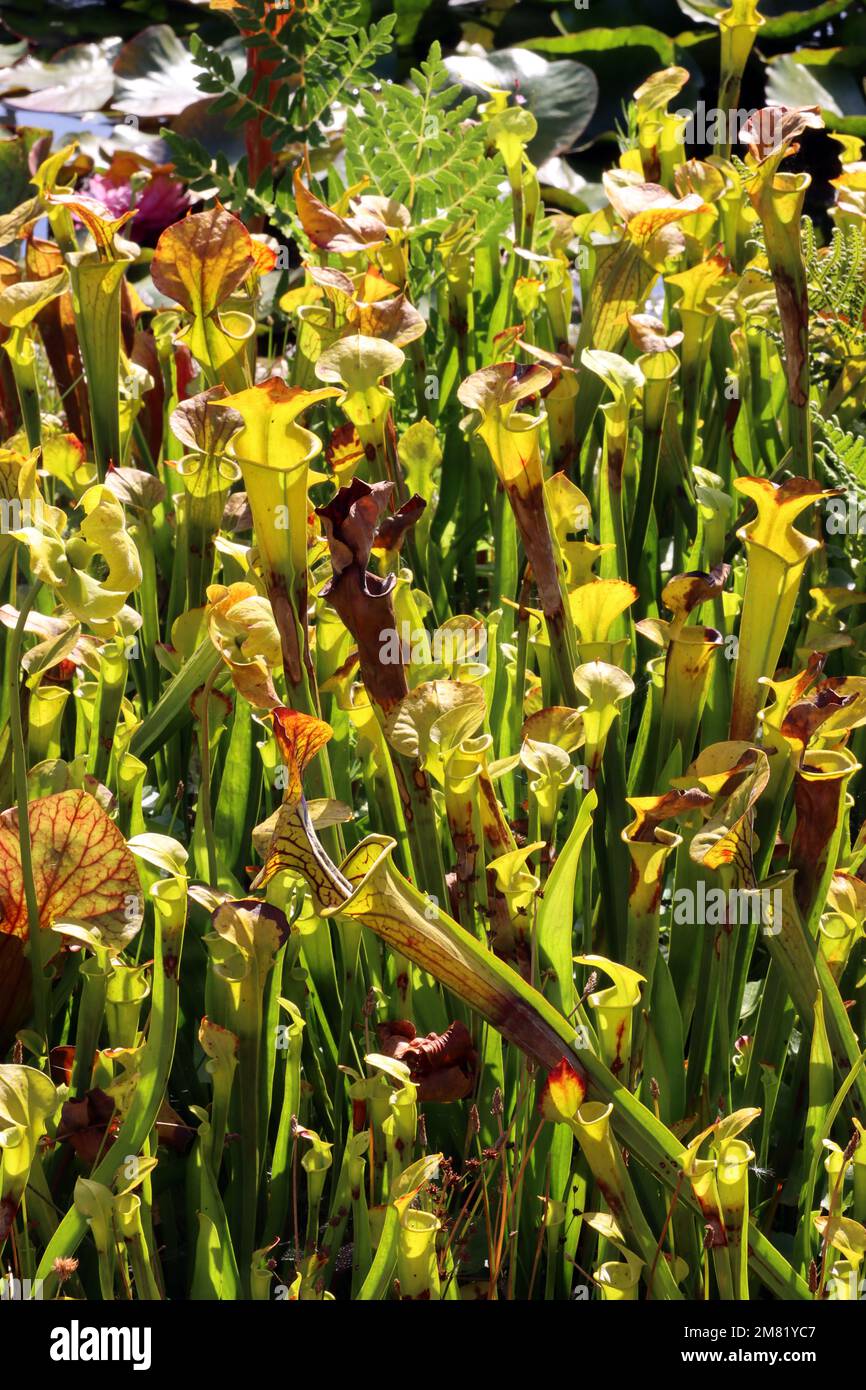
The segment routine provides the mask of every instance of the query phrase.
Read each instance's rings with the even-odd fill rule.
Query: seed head
[[[78,1268],[79,1263],[77,1259],[73,1257],[57,1257],[54,1261],[52,1267],[52,1271],[57,1277],[61,1285],[71,1278]]]

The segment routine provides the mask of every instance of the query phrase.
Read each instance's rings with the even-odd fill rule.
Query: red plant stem
[[[250,187],[255,188],[262,174],[274,163],[274,151],[272,140],[262,134],[263,116],[259,115],[244,123],[247,164],[247,176]],[[258,47],[247,47],[247,71],[254,76],[250,96],[261,106],[271,110],[280,83],[269,80],[278,65],[278,60],[264,58],[262,49]],[[274,28],[268,30],[270,37],[276,38],[294,15],[294,2],[285,7],[272,3],[265,10],[269,14],[278,8],[282,11]],[[257,31],[242,30],[244,39],[255,37]],[[263,219],[259,217],[255,221],[263,223]],[[252,228],[259,232],[261,226]]]

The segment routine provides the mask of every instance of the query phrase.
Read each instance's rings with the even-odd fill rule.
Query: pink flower
[[[190,194],[180,181],[167,172],[155,171],[153,177],[140,194],[137,205],[137,214],[131,226],[134,239],[144,245],[155,246],[161,232],[185,215],[191,204]]]
[[[154,246],[163,230],[181,218],[190,206],[190,196],[183,184],[164,168],[155,168],[145,188],[136,191],[129,180],[106,173],[91,175],[83,184],[82,191],[101,202],[113,216],[118,217],[131,208],[136,208],[136,216],[124,229],[123,233],[141,245]]]
[[[127,181],[117,182],[104,174],[95,174],[85,180],[81,190],[101,203],[115,217],[119,217],[134,205],[135,199],[131,184]]]

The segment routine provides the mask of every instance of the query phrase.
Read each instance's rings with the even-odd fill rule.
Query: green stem
[[[216,666],[209,675],[203,688],[202,697],[201,732],[200,748],[201,752],[201,781],[200,790],[203,827],[207,853],[209,883],[212,888],[218,887],[218,869],[211,797],[211,773],[209,711],[209,699],[216,678],[221,668]]]

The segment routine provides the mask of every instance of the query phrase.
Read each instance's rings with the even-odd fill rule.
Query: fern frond
[[[430,235],[470,215],[480,224],[490,221],[496,202],[498,185],[504,174],[498,156],[489,158],[484,128],[470,120],[476,104],[474,98],[461,99],[460,86],[450,85],[438,42],[433,44],[427,59],[411,72],[412,86],[385,85],[374,97],[368,92],[360,92],[360,111],[349,111],[346,133],[347,172],[351,182],[367,178],[373,190],[405,204],[413,214],[413,235]]]
[[[316,148],[328,144],[327,130],[336,105],[355,103],[361,91],[375,80],[374,65],[392,49],[396,15],[388,15],[364,28],[355,21],[361,10],[359,0],[328,0],[298,9],[289,25],[280,25],[281,10],[268,8],[265,0],[240,0],[228,13],[242,35],[245,47],[256,52],[264,62],[274,65],[267,75],[266,98],[251,68],[238,77],[228,55],[191,36],[191,52],[201,70],[196,80],[201,92],[215,98],[211,110],[224,114],[227,127],[234,130],[249,121],[260,121],[261,131],[278,156],[297,143]],[[240,215],[266,214],[279,226],[287,226],[279,190],[281,164],[263,176],[260,187],[250,190],[243,161],[233,172],[222,157],[212,158],[200,143],[164,129],[178,172],[197,191],[214,189],[222,202]]]
[[[864,338],[863,316],[866,309],[866,238],[860,228],[852,224],[834,228],[829,246],[818,247],[812,220],[805,216],[803,220],[803,251],[809,291],[810,313],[824,325],[830,325],[848,345]]]
[[[823,467],[828,482],[834,486],[839,486],[862,497],[866,497],[866,434],[844,430],[835,417],[825,419],[813,403],[812,412],[816,438],[816,454]]]

